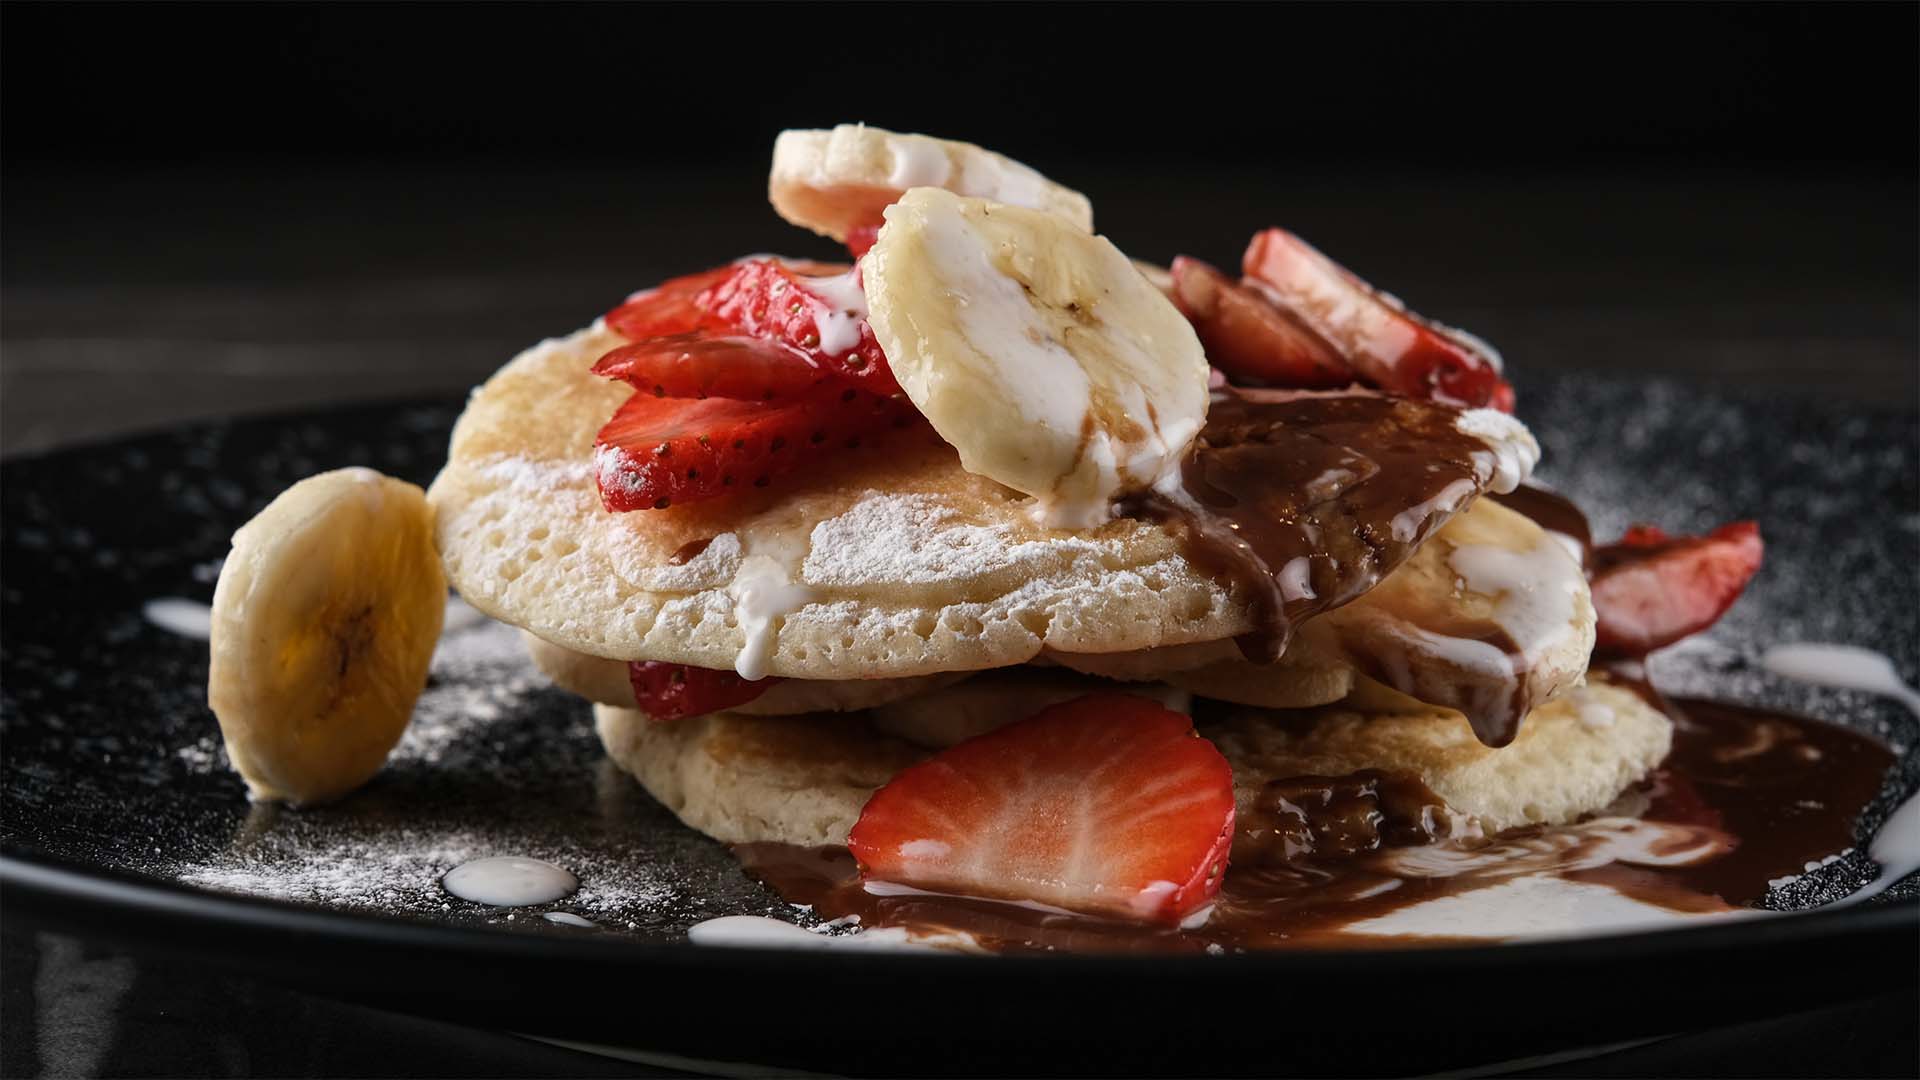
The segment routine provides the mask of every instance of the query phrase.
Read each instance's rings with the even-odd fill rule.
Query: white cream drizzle
[[[778,633],[786,617],[815,600],[816,591],[796,581],[804,555],[790,542],[755,541],[751,546],[757,549],[744,556],[727,591],[734,605],[735,618],[745,638],[736,660],[735,672],[743,678],[755,682],[768,676],[770,662],[777,648]]]
[[[144,618],[153,625],[183,637],[199,640],[208,640],[211,635],[212,611],[207,604],[182,598],[169,597],[147,601],[142,608]]]
[[[453,868],[441,880],[442,887],[450,894],[458,898],[497,907],[519,907],[552,902],[571,894],[579,885],[578,879],[566,869],[542,860],[518,856],[497,856],[469,861]]]
[[[1893,698],[1920,716],[1920,693],[1901,679],[1889,658],[1875,651],[1854,646],[1823,643],[1795,643],[1771,647],[1762,655],[1761,664],[1775,674],[1812,684],[1863,691]]]
[[[915,187],[938,187],[946,184],[951,172],[951,160],[944,149],[935,140],[909,136],[895,138],[888,143],[890,162],[888,185],[902,191]]]
[[[1869,846],[1868,853],[1881,869],[1874,880],[1838,903],[1845,904],[1856,903],[1880,893],[1911,874],[1920,871],[1920,793],[1906,800],[1890,814]]]
[[[1528,667],[1544,652],[1574,632],[1576,599],[1584,588],[1584,576],[1577,561],[1568,558],[1566,550],[1550,538],[1543,537],[1525,552],[1518,553],[1493,545],[1469,545],[1456,548],[1449,555],[1448,564],[1471,591],[1496,597],[1492,618],[1520,648]]]
[[[1463,411],[1456,420],[1456,430],[1479,439],[1488,447],[1489,458],[1474,455],[1482,479],[1495,493],[1510,493],[1527,480],[1540,457],[1540,446],[1525,425],[1509,414],[1490,408]]]
[[[1275,576],[1283,601],[1290,602],[1314,598],[1316,594],[1311,585],[1311,562],[1308,556],[1298,556],[1284,564]]]
[[[1446,486],[1430,498],[1396,514],[1390,523],[1390,533],[1397,543],[1410,543],[1421,528],[1435,513],[1453,513],[1463,501],[1475,494],[1478,484],[1472,479],[1462,478]]]
[[[821,351],[836,357],[860,345],[862,328],[868,316],[868,304],[860,283],[858,266],[843,274],[820,277],[800,277],[799,282],[810,296],[809,306],[813,313]]]
[[[1513,941],[1536,940],[1689,925],[1706,920],[1748,917],[1762,913],[1755,911],[1683,913],[1633,899],[1607,886],[1542,875],[1517,877],[1483,889],[1431,900],[1349,925],[1344,933],[1374,937],[1428,936]]]
[[[901,927],[880,928],[841,935],[812,931],[793,924],[762,916],[724,916],[694,924],[688,931],[689,940],[695,944],[724,947],[761,947],[815,949],[864,949],[926,951],[981,951],[972,935],[959,932],[910,931]]]

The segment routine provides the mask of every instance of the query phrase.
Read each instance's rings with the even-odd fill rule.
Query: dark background
[[[1009,153],[1092,195],[1100,228],[1131,254],[1162,261],[1181,251],[1231,263],[1254,228],[1285,223],[1422,311],[1493,339],[1517,372],[1557,365],[1685,375],[1729,386],[1828,396],[1869,407],[1913,409],[1917,395],[1916,6],[1904,5],[957,5],[56,5],[4,4],[3,230],[0,234],[0,451],[16,452],[204,415],[419,393],[460,393],[529,342],[579,326],[637,286],[751,251],[827,254],[830,246],[775,219],[764,201],[765,162],[778,129],[854,120],[969,139]]]
[[[777,130],[859,119],[884,127],[963,135],[1051,167],[1211,166],[1341,164],[1469,170],[1606,165],[1839,166],[1912,177],[1915,160],[1915,47],[1920,28],[1913,5],[1257,5],[709,6],[13,5],[6,7],[8,164],[256,163],[353,157],[391,162],[485,158],[517,164],[760,168]]]

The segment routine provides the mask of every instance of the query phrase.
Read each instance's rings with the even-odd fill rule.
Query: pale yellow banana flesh
[[[229,757],[256,799],[310,805],[339,798],[373,777],[404,732],[426,678],[446,607],[447,587],[434,541],[431,511],[420,488],[366,469],[345,469],[309,477],[284,492],[237,532],[214,594],[208,697],[225,739]]]
[[[882,209],[913,187],[938,187],[964,196],[979,197],[1059,215],[1087,233],[1092,230],[1092,209],[1085,195],[1056,183],[1025,165],[973,144],[915,134],[901,134],[863,125],[843,124],[829,130],[787,130],[776,138],[769,178],[769,198],[777,213],[788,222],[843,242],[854,230],[879,224]]]
[[[962,197],[934,188],[914,188],[886,210],[886,224],[862,265],[871,326],[904,390],[969,471],[1035,497],[1040,521],[1062,528],[1088,528],[1108,519],[1115,496],[1150,486],[1171,474],[1204,423],[1209,401],[1207,360],[1191,326],[1168,299],[1112,244],[1055,215]]]

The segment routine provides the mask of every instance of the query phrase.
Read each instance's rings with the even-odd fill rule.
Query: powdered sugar
[[[532,491],[554,491],[592,482],[595,474],[591,462],[570,460],[553,460],[539,461],[519,455],[502,455],[491,459],[477,470],[482,477],[503,485],[510,491],[524,493]]]
[[[1079,558],[1097,558],[1112,546],[1081,538],[1018,539],[1009,525],[976,525],[961,521],[955,511],[931,496],[891,494],[868,490],[850,510],[814,526],[811,550],[803,566],[804,581],[816,586],[859,587],[933,584],[985,579],[1015,568],[1059,563]]]
[[[651,866],[631,864],[580,848],[553,849],[552,843],[479,830],[391,827],[356,836],[335,838],[302,815],[274,808],[261,808],[224,857],[180,868],[178,878],[185,883],[224,892],[338,908],[440,916],[454,912],[494,920],[503,913],[481,910],[485,905],[448,894],[441,879],[459,866],[513,852],[515,841],[526,844],[544,860],[566,868],[579,879],[579,889],[564,897],[565,907],[605,922],[670,906],[678,899],[670,878]]]
[[[459,616],[448,620],[430,669],[429,684],[416,704],[410,726],[388,761],[443,764],[476,729],[500,718],[520,705],[528,694],[546,683],[533,666],[516,629],[480,616],[468,619],[460,609],[473,610],[455,599],[448,608]]]
[[[181,747],[175,753],[191,774],[202,775],[225,771],[230,768],[223,742],[215,736],[206,736],[189,745]]]
[[[452,599],[427,688],[417,704],[411,725],[380,776],[341,804],[298,811],[257,804],[223,848],[179,866],[174,875],[188,884],[221,891],[336,908],[479,922],[505,922],[508,914],[448,895],[440,879],[457,866],[487,857],[522,856],[551,862],[578,877],[580,887],[560,904],[608,928],[685,923],[698,902],[678,886],[671,860],[634,853],[623,838],[636,806],[632,782],[598,761],[582,775],[583,747],[597,748],[584,707],[567,708],[564,722],[547,715],[531,725],[526,718],[552,712],[551,691],[534,668],[516,631]],[[534,789],[543,783],[594,790],[606,816],[582,815],[576,828],[556,831],[525,803],[554,797]],[[225,768],[218,739],[210,735],[176,751],[192,773]],[[477,809],[468,790],[497,784],[500,794]]]

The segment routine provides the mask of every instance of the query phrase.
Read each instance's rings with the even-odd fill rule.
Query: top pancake
[[[953,449],[922,430],[896,433],[769,488],[666,509],[613,514],[601,506],[593,473],[594,437],[631,389],[590,373],[591,364],[625,339],[600,324],[527,350],[479,388],[456,426],[447,465],[429,491],[448,575],[463,597],[477,608],[566,649],[614,660],[656,660],[719,669],[734,668],[748,639],[730,589],[748,556],[771,555],[803,589],[778,629],[764,670],[773,675],[814,679],[890,678],[1022,664],[1040,653],[1109,653],[1219,640],[1251,629],[1252,615],[1244,601],[1189,564],[1162,525],[1124,517],[1079,533],[1050,530],[1032,523],[1030,498],[963,470]]]
[[[745,554],[778,553],[813,599],[786,615],[767,667],[773,675],[818,679],[897,677],[1021,664],[1045,649],[1097,653],[1219,639],[1250,628],[1248,609],[1183,560],[1172,537],[1159,526],[1124,518],[1077,534],[1044,529],[1027,519],[1029,498],[964,471],[951,447],[915,430],[847,454],[813,474],[789,474],[775,487],[669,509],[613,514],[602,508],[593,473],[594,436],[632,390],[589,372],[594,361],[625,340],[598,324],[527,350],[478,389],[456,426],[447,465],[429,490],[447,574],[465,600],[488,614],[577,652],[618,660],[650,659],[718,669],[733,668],[746,640],[728,590]],[[676,552],[702,540],[711,542],[683,565],[671,565]]]

